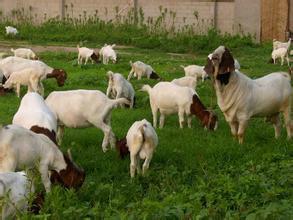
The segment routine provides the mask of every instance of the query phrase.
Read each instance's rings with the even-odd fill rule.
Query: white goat
[[[14,35],[18,34],[18,30],[15,28],[11,26],[7,26],[5,27],[6,33],[6,35]]]
[[[21,48],[15,49],[11,48],[11,52],[13,52],[15,57],[20,57],[26,59],[30,59],[37,60],[38,58],[34,52],[30,49],[26,48]]]
[[[37,93],[32,92],[26,94],[22,99],[19,107],[13,118],[12,123],[32,130],[35,132],[42,133],[49,137],[53,142],[57,144],[56,140],[57,128],[57,119],[53,113],[46,104],[43,98]]]
[[[137,79],[139,80],[144,76],[146,76],[149,80],[150,78],[154,79],[158,79],[160,78],[155,72],[151,66],[144,63],[140,61],[135,61],[137,62],[132,63],[132,61],[130,61],[131,70],[128,76],[127,80],[130,80],[133,74],[135,78],[137,75]]]
[[[289,62],[288,52],[286,48],[283,47],[273,50],[272,55],[271,54],[274,65],[276,63],[276,59],[280,58],[281,60],[281,65],[283,65],[285,56],[286,58],[286,60],[289,67],[290,65],[290,60]]]
[[[13,72],[19,71],[28,68],[34,68],[40,70],[37,72],[41,73],[41,77],[40,80],[42,80],[48,78],[56,78],[58,85],[59,86],[63,86],[67,77],[67,73],[64,70],[60,69],[55,69],[49,66],[43,62],[38,60],[30,60],[18,57],[10,56],[0,60],[0,72],[4,75],[5,79],[8,79]]]
[[[108,71],[108,73],[107,74],[109,79],[108,86],[106,94],[109,98],[111,95],[116,99],[124,97],[130,101],[130,108],[133,108],[135,99],[135,92],[131,83],[124,78],[121,74],[117,73],[113,73],[112,71]]]
[[[56,170],[58,173],[62,170],[66,169],[67,165],[65,161],[62,153],[54,143],[47,137],[43,135],[35,133],[25,128],[15,125],[10,125],[3,127],[0,131],[0,172],[12,172],[16,170],[23,169],[24,167],[31,168],[39,164],[38,166],[42,181],[44,185],[47,192],[50,191],[51,185],[49,178],[49,170]]]
[[[283,111],[286,125],[288,139],[292,136],[290,115],[291,107],[291,102],[290,98],[291,94],[291,86],[290,84],[291,78],[289,74],[285,72],[276,72],[257,79],[253,80],[240,72],[234,69],[233,58],[229,50],[223,46],[219,46],[212,54],[212,59],[207,59],[207,63],[205,69],[214,79],[214,85],[217,97],[218,104],[226,119],[230,126],[232,135],[238,138],[239,143],[243,143],[244,133],[250,118],[256,116],[266,117],[273,123],[275,131],[275,138],[279,137],[281,128],[281,122],[278,114]]]
[[[129,129],[126,136],[127,144],[130,154],[130,161],[131,159],[130,168],[130,174],[132,178],[135,176],[135,170],[137,170],[137,173],[140,173],[140,165],[139,160],[141,159],[145,159],[143,165],[142,170],[142,174],[144,175],[146,171],[147,171],[157,145],[158,145],[158,137],[154,129],[150,123],[145,119],[142,119],[144,120],[134,122],[132,126]]]
[[[273,50],[275,50],[281,48],[286,48],[287,50],[287,52],[290,48],[291,42],[291,38],[289,38],[288,42],[284,42],[278,41],[275,39],[273,39]]]
[[[192,65],[186,66],[185,68],[182,64],[181,66],[184,70],[185,74],[185,76],[189,76],[197,78],[202,78],[202,83],[208,75],[207,74],[204,70],[204,66]]]
[[[103,141],[102,146],[103,151],[105,152],[110,141],[111,147],[115,147],[115,137],[110,125],[111,115],[111,110],[119,104],[131,104],[128,100],[124,98],[120,98],[115,100],[109,99],[105,94],[100,91],[96,90],[72,90],[70,91],[62,91],[54,92],[50,93],[45,101],[48,106],[56,116],[58,122],[58,126],[57,139],[60,144],[63,134],[64,130],[64,126],[71,128],[85,127],[94,126],[101,129],[104,133],[104,137]]]
[[[83,64],[87,64],[89,58],[90,60],[91,58],[92,64],[95,60],[96,63],[98,63],[98,58],[99,58],[98,56],[93,49],[85,48],[87,47],[79,47],[79,45],[77,45],[78,53],[78,64],[82,64],[83,60],[84,59],[85,59],[85,63]]]
[[[117,59],[117,57],[116,53],[113,48],[117,45],[114,45],[116,44],[110,45],[105,44],[104,47],[101,48],[99,52],[100,57],[102,57],[103,63],[104,64],[108,64],[109,60],[112,60],[113,63],[116,63]]]
[[[43,97],[44,93],[44,89],[43,85],[41,81],[42,75],[43,70],[39,68],[27,68],[19,71],[13,72],[3,86],[3,87],[8,89],[12,88],[16,88],[16,91],[17,97],[20,97],[20,87],[21,85],[28,86],[28,92],[37,92],[41,94]]]
[[[195,89],[197,84],[197,78],[189,76],[184,76],[186,77],[182,77],[177,79],[173,79],[171,82],[179,86],[183,86],[193,88],[191,89]]]
[[[184,115],[188,116],[187,117],[188,127],[191,127],[192,114],[198,117],[206,128],[213,129],[215,130],[217,127],[217,119],[215,115],[211,112],[206,109],[199,99],[194,89],[187,87],[182,87],[170,82],[161,82],[157,84],[152,88],[148,85],[144,85],[141,90],[148,92],[149,96],[150,102],[153,118],[153,125],[156,129],[157,125],[157,112],[160,111],[160,128],[163,128],[165,119],[165,115],[173,114],[178,112],[180,128],[183,128],[184,119]]]
[[[26,173],[22,171],[23,172],[6,172],[0,173],[0,200],[2,200],[1,209],[2,207],[2,213],[0,213],[0,219],[6,219],[14,217],[18,211],[26,211],[28,208],[28,200],[30,193],[34,193],[34,188],[32,182],[27,178]]]

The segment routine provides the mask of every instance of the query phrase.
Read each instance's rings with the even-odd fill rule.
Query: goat
[[[99,61],[99,54],[96,54],[94,50],[92,49],[91,49],[84,47],[79,47],[79,45],[77,45],[78,53],[78,64],[82,64],[83,59],[85,59],[85,63],[84,63],[86,66],[88,59],[91,59],[93,64],[93,62],[94,60],[97,64]]]
[[[156,79],[160,80],[160,78],[156,72],[155,72],[151,66],[144,63],[140,61],[135,61],[137,62],[132,63],[132,61],[130,61],[131,70],[128,76],[127,80],[129,81],[134,73],[134,77],[138,76],[137,77],[138,81],[139,80],[144,76],[145,76],[149,79]]]
[[[186,66],[185,68],[182,64],[181,66],[184,70],[185,74],[185,76],[189,76],[197,78],[201,77],[202,78],[202,82],[204,81],[207,76],[207,74],[204,70],[204,66],[192,65]]]
[[[191,128],[191,115],[195,115],[202,123],[205,128],[212,130],[216,130],[218,121],[217,116],[212,112],[207,110],[204,106],[199,99],[197,94],[193,89],[186,87],[182,87],[170,82],[162,82],[158,83],[152,88],[148,85],[144,85],[140,91],[145,91],[149,94],[150,100],[150,104],[152,112],[153,118],[153,125],[156,129],[157,125],[157,112],[160,111],[160,128],[163,128],[165,119],[165,115],[173,114],[174,113],[178,113],[179,118],[179,122],[180,128],[183,128],[184,119],[184,115],[188,115],[187,116],[188,127]]]
[[[30,49],[26,48],[21,48],[15,49],[11,48],[11,52],[14,53],[15,58],[16,57],[20,57],[26,59],[28,59],[37,60],[38,58],[34,52]]]
[[[20,169],[24,167],[31,168],[38,166],[42,181],[46,191],[49,192],[51,188],[51,181],[54,183],[58,183],[69,188],[79,188],[84,181],[85,177],[84,171],[77,167],[73,162],[70,155],[64,155],[52,141],[46,136],[41,134],[37,134],[27,129],[17,125],[10,125],[3,127],[0,131],[0,172],[12,172]],[[49,169],[52,173],[50,182],[49,177]]]
[[[44,89],[43,85],[41,81],[42,75],[42,71],[40,71],[40,68],[27,68],[19,71],[13,72],[3,86],[5,89],[16,88],[16,91],[17,97],[20,97],[20,86],[23,85],[28,86],[28,92],[37,92],[41,94],[43,97],[44,93]]]
[[[47,105],[52,111],[57,119],[58,124],[57,139],[60,144],[64,131],[64,126],[71,128],[85,127],[94,126],[101,129],[104,133],[104,137],[103,141],[102,146],[103,151],[105,152],[110,141],[111,148],[115,146],[115,136],[112,130],[110,125],[111,115],[111,110],[119,104],[131,104],[128,100],[124,98],[120,98],[115,100],[109,99],[105,94],[100,91],[96,90],[72,90],[70,91],[63,91],[53,92],[49,94],[45,101]]]
[[[18,110],[13,117],[12,123],[34,131],[36,133],[40,133],[45,135],[49,138],[57,145],[56,135],[57,131],[57,120],[54,114],[46,104],[42,96],[37,93],[32,92],[26,94],[22,99]]]
[[[6,33],[6,35],[17,35],[18,34],[18,30],[15,28],[11,26],[7,26],[5,27]]]
[[[125,79],[121,74],[117,73],[113,73],[112,71],[108,71],[108,73],[107,74],[109,79],[108,86],[106,94],[109,98],[111,95],[115,97],[115,99],[121,98],[123,97],[129,100],[130,102],[130,108],[133,108],[135,99],[135,92],[130,82]]]
[[[216,93],[218,104],[226,119],[230,126],[232,135],[238,138],[239,144],[243,143],[245,129],[246,129],[249,119],[254,116],[266,117],[273,123],[275,131],[275,138],[279,137],[281,128],[280,126],[281,122],[278,114],[283,111],[286,125],[288,138],[291,138],[291,122],[290,118],[291,104],[290,98],[291,94],[291,86],[290,84],[291,78],[289,74],[285,72],[278,72],[272,73],[260,78],[253,80],[234,68],[234,60],[232,55],[226,47],[220,45],[212,54],[212,58],[207,58],[207,63],[204,70],[211,76]]]
[[[173,79],[171,82],[179,86],[184,86],[188,87],[192,89],[195,89],[196,88],[197,80],[195,77],[187,76],[183,77],[177,79]]]
[[[286,60],[289,67],[290,65],[288,54],[288,52],[286,48],[280,47],[282,48],[280,48],[273,50],[272,55],[271,54],[274,65],[276,63],[276,59],[279,58],[281,58],[281,65],[283,65],[284,61],[285,56],[286,58]]]
[[[99,52],[99,54],[102,58],[103,62],[103,64],[108,64],[109,60],[112,60],[113,63],[116,63],[117,59],[117,57],[116,53],[113,48],[117,45],[114,45],[116,44],[110,45],[105,44],[104,47],[101,48]]]

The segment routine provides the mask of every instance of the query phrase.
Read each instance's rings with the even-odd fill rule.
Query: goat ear
[[[212,62],[210,58],[207,58],[207,63],[204,67],[204,71],[210,76],[212,76],[214,71],[214,68]]]
[[[218,74],[223,74],[229,72],[234,72],[235,70],[234,63],[234,59],[230,52],[226,47],[224,52],[225,53],[223,53],[221,58],[221,62],[219,66],[219,69]]]
[[[70,160],[72,161],[72,156],[70,148],[67,150],[67,155]]]

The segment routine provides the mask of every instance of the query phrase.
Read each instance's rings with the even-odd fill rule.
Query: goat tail
[[[185,67],[186,66],[180,65],[180,67],[184,69]]]
[[[80,47],[79,43],[78,45],[77,43],[77,49],[81,48]]]
[[[11,47],[11,51],[13,54],[15,50],[12,48]]]
[[[149,85],[145,84],[145,86],[144,84],[140,90],[141,91],[147,92],[150,96],[150,91],[151,93],[152,87]]]
[[[129,61],[130,66],[134,65],[133,64],[133,62],[131,61]]]

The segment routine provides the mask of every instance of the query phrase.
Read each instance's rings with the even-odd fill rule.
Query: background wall
[[[117,15],[126,16],[129,11],[136,8],[138,12],[140,7],[143,10],[144,22],[148,22],[151,18],[154,20],[165,12],[166,20],[166,26],[173,26],[178,29],[186,25],[193,25],[199,33],[204,33],[211,27],[215,27],[223,33],[227,32],[232,34],[243,33],[253,35],[258,42],[260,39],[267,40],[274,38],[281,40],[286,38],[285,34],[289,26],[293,26],[293,22],[290,22],[293,18],[289,12],[292,7],[291,0],[195,0],[49,0],[0,0],[0,9],[3,16],[13,18],[18,9],[32,17],[34,22],[39,23],[49,18],[56,17],[62,18],[67,17],[82,18],[85,16],[97,16],[103,20],[115,20]]]

